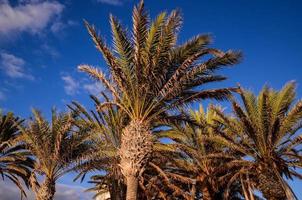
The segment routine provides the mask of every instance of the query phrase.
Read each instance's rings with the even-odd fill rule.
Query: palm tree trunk
[[[150,155],[152,151],[153,143],[153,137],[152,137],[149,125],[139,120],[133,120],[123,131],[121,141],[121,146],[119,152],[121,160],[120,164],[122,173],[126,179],[127,187],[126,200],[137,200],[138,180],[138,176],[148,162]]]
[[[127,182],[127,190],[126,199],[129,200],[136,200],[137,198],[138,182],[138,178],[134,176],[128,176],[127,178],[126,176]]]
[[[202,196],[203,198],[201,199],[206,200],[214,200],[213,195],[212,196],[211,191],[209,187],[208,186],[204,186],[203,188],[202,186]]]
[[[286,200],[286,194],[277,176],[273,171],[269,169],[264,169],[266,170],[262,170],[259,176],[259,184],[260,190],[265,198],[268,200]]]
[[[47,177],[46,177],[43,183],[42,184],[36,192],[36,200],[53,200],[55,192],[55,182],[51,179]]]

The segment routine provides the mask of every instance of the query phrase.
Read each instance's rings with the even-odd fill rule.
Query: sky
[[[92,81],[84,74],[77,71],[78,64],[88,64],[101,67],[106,72],[106,66],[101,56],[95,49],[83,24],[83,18],[95,25],[110,45],[111,33],[108,18],[110,13],[118,17],[125,26],[131,28],[131,14],[133,6],[138,1],[130,0],[97,0],[75,1],[67,0],[63,1],[27,0],[0,0],[0,108],[5,111],[12,111],[25,118],[29,117],[32,108],[37,108],[43,111],[46,117],[50,115],[50,109],[54,106],[61,110],[65,110],[67,104],[74,100],[78,101],[86,106],[90,106],[89,94],[97,94],[104,89],[101,85]],[[301,64],[302,52],[302,1],[296,0],[256,0],[252,1],[244,0],[165,0],[145,0],[146,7],[153,19],[162,10],[170,11],[175,8],[179,8],[182,12],[184,19],[183,26],[179,36],[179,44],[199,33],[210,33],[213,37],[213,47],[224,50],[233,49],[242,51],[244,56],[242,62],[234,67],[221,70],[220,73],[230,78],[218,86],[235,86],[238,82],[243,87],[258,93],[265,83],[279,90],[287,81],[296,80],[298,86],[297,91],[299,100],[302,96],[301,87],[302,68]],[[60,179],[59,191],[71,191],[68,195],[73,196],[74,187],[88,187],[87,183],[81,184],[72,182],[73,175],[68,175]],[[295,181],[292,185],[298,197],[302,200],[302,181]],[[88,193],[78,199],[90,198]],[[5,191],[1,185],[0,196]],[[55,199],[64,199],[62,196]]]

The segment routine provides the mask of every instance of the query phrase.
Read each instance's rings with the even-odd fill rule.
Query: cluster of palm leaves
[[[26,195],[24,188],[25,185],[34,192],[37,200],[48,200],[53,199],[55,191],[55,183],[61,176],[72,170],[80,158],[89,153],[90,147],[90,139],[88,141],[87,128],[76,122],[75,118],[69,113],[59,113],[52,109],[51,122],[48,122],[39,111],[33,109],[33,116],[25,123],[11,113],[1,114],[0,125],[0,151],[0,172],[4,181],[5,177],[12,181],[20,188],[21,194],[21,198]]]
[[[133,28],[130,34],[113,15],[109,17],[113,36],[113,49],[111,49],[97,33],[95,27],[84,21],[97,49],[101,52],[107,65],[109,74],[106,76],[100,69],[87,65],[80,65],[79,69],[104,85],[105,90],[100,92],[101,98],[90,96],[95,107],[87,109],[76,101],[68,105],[69,112],[60,113],[53,109],[50,122],[37,110],[33,110],[33,117],[24,121],[16,117],[11,113],[1,114],[0,125],[0,172],[3,178],[12,180],[20,189],[22,196],[26,195],[24,187],[29,187],[34,193],[37,200],[50,200],[54,198],[56,181],[65,174],[72,171],[78,174],[74,179],[84,181],[86,176],[90,176],[90,182],[95,186],[88,191],[93,191],[98,199],[102,196],[113,200],[160,199],[210,200],[219,199],[243,199],[250,200],[263,199],[274,200],[297,199],[288,183],[289,179],[302,178],[298,168],[302,168],[302,135],[298,132],[302,125],[302,101],[296,101],[296,87],[294,82],[287,83],[279,92],[265,85],[258,96],[240,87],[210,88],[207,84],[225,80],[226,77],[216,74],[218,70],[226,66],[232,66],[240,61],[241,53],[230,50],[226,52],[210,47],[211,35],[199,35],[182,44],[178,44],[177,37],[182,21],[180,11],[162,12],[152,22],[144,8],[143,0],[133,9]],[[200,102],[205,99],[228,100],[232,106],[232,112],[227,113],[225,109],[218,105],[210,104],[205,109]],[[188,108],[199,101],[199,110]]]

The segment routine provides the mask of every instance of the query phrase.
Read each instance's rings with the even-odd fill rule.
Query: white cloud
[[[20,3],[25,3],[23,4],[30,3],[36,3],[44,1],[42,0],[19,0]]]
[[[70,95],[74,95],[74,94],[78,93],[79,85],[80,84],[69,75],[63,75],[65,76],[61,76],[61,78],[64,82],[65,83],[64,88],[64,89],[66,93],[66,94]]]
[[[91,200],[93,195],[84,191],[88,188],[86,188],[79,186],[73,186],[62,184],[57,184],[57,188],[56,186],[57,191],[55,195],[55,200],[64,200],[68,199],[79,200]]]
[[[24,0],[20,2],[16,6],[12,6],[8,1],[2,1],[0,3],[0,34],[7,35],[24,32],[28,32],[34,34],[41,32],[51,21],[54,17],[60,15],[63,10],[64,6],[60,3],[55,1],[50,2],[46,1],[42,2],[37,0]]]
[[[89,93],[95,95],[101,94],[99,93],[105,90],[104,89],[104,88],[102,84],[95,82],[97,83],[89,84],[85,84],[83,85],[83,89],[84,89]]]
[[[74,26],[78,24],[77,22],[72,20],[68,20],[67,22],[63,22],[58,20],[56,21],[51,25],[50,30],[55,34],[61,33],[60,34],[60,35],[65,32],[62,32],[69,27],[70,27]]]
[[[96,1],[102,3],[106,4],[115,5],[115,6],[122,5],[123,1],[122,3],[122,0],[98,0]]]
[[[94,82],[92,83],[87,79],[84,78],[76,79],[67,73],[66,72],[62,72],[61,80],[62,79],[64,83],[64,89],[66,94],[71,96],[74,95],[79,94],[83,92],[87,92],[90,94],[97,96],[99,96],[101,92],[105,92],[105,89],[102,84],[98,82]]]
[[[26,63],[25,62],[22,58],[17,57],[14,55],[7,53],[4,52],[0,53],[0,69],[8,76],[12,78],[26,78],[32,80],[34,79],[34,77],[28,73],[26,72],[24,68]]]
[[[92,195],[93,194],[84,192],[86,188],[79,186],[71,186],[63,184],[57,184],[56,187],[56,191],[54,199],[57,200],[64,200],[68,199],[79,200],[90,200],[92,199]],[[11,182],[7,180],[4,182],[1,178],[0,183],[0,192],[1,200],[9,200],[20,199],[20,192],[16,186]],[[33,193],[29,190],[27,193],[27,199],[30,200],[35,199]]]
[[[20,190],[10,181],[6,179],[4,182],[1,178],[0,183],[0,192],[1,200],[7,200],[20,199]],[[34,199],[34,197],[32,193],[28,192],[27,193],[27,199]]]
[[[88,93],[97,96],[101,96],[101,92],[105,92],[107,95],[107,92],[104,86],[99,82],[95,81],[91,82],[89,79],[85,78],[75,78],[72,76],[67,72],[61,72],[61,79],[63,80],[64,84],[63,86],[66,94],[69,95],[76,95],[84,93]]]

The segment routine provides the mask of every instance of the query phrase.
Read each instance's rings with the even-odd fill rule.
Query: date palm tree
[[[80,104],[76,102],[72,102],[72,104],[68,106],[72,111],[74,116],[81,122],[83,126],[87,127],[87,132],[90,136],[90,153],[87,154],[74,169],[79,173],[75,180],[80,179],[80,177],[82,182],[87,173],[98,171],[97,175],[92,176],[90,182],[95,186],[88,190],[96,193],[96,196],[109,192],[111,199],[116,200],[125,199],[125,182],[121,173],[120,158],[118,153],[121,143],[121,137],[123,128],[128,124],[129,118],[123,110],[119,109],[119,107],[112,105],[105,111],[98,110],[99,106],[102,104],[97,97],[91,96],[96,110],[91,110],[89,111]],[[140,181],[139,196],[141,198],[146,198],[146,188],[143,183],[150,183],[149,181],[150,177],[154,171],[154,167],[150,167],[146,171],[150,174],[142,173],[139,177]],[[155,145],[155,149],[153,153],[163,153],[164,145],[158,141]],[[103,93],[104,98],[107,99],[109,98]],[[150,198],[155,197],[152,193]]]
[[[130,119],[128,124],[123,130],[119,155],[121,159],[120,165],[127,182],[127,200],[137,199],[138,175],[148,162],[153,147],[152,124],[154,120],[163,119],[168,120],[171,115],[171,110],[201,99],[212,98],[220,100],[225,99],[230,96],[232,88],[207,89],[198,86],[213,82],[225,80],[225,77],[213,74],[216,70],[224,66],[236,64],[240,57],[240,53],[231,51],[224,52],[208,47],[211,40],[210,35],[199,35],[181,45],[177,45],[177,36],[181,25],[182,19],[179,11],[172,11],[169,16],[164,12],[159,14],[153,22],[149,23],[148,13],[144,10],[144,2],[142,1],[133,9],[133,26],[131,40],[127,32],[115,17],[109,16],[113,35],[114,52],[105,44],[103,39],[97,34],[95,28],[86,22],[87,28],[97,48],[102,54],[109,68],[110,80],[99,69],[86,65],[82,65],[78,68],[102,83],[111,94],[112,99],[102,104],[98,109],[105,109],[110,105],[114,104],[124,111]]]
[[[31,173],[31,169],[33,166],[33,161],[31,158],[31,154],[25,149],[23,145],[17,142],[17,138],[19,137],[20,131],[18,127],[22,124],[23,120],[19,118],[14,116],[11,112],[4,114],[0,111],[0,174],[4,180],[6,178],[10,180],[20,189],[21,193],[21,199],[23,195],[26,196],[26,194],[22,186],[22,181],[28,187],[28,181]]]
[[[90,145],[90,153],[76,166],[75,170],[79,173],[75,180],[80,179],[80,177],[82,182],[87,173],[98,171],[97,175],[92,176],[90,182],[95,185],[88,190],[96,193],[95,197],[110,192],[110,199],[116,200],[125,199],[125,183],[122,176],[120,166],[120,159],[118,153],[121,143],[121,137],[123,128],[128,124],[129,117],[119,108],[113,105],[105,111],[97,110],[101,103],[97,97],[91,96],[94,104],[95,110],[91,110],[89,111],[80,104],[76,102],[72,102],[72,104],[68,106],[79,121],[81,121],[82,125],[87,127],[88,134],[90,135],[91,144]],[[150,187],[154,189],[153,184],[149,181],[158,170],[160,164],[156,163],[156,168],[153,163],[139,177],[140,181],[139,186],[139,198],[157,198],[156,194],[149,191]],[[153,153],[158,155],[160,154],[167,153],[171,155],[172,151],[164,151],[167,146],[158,141],[155,144],[155,149]],[[104,98],[107,99],[109,98],[103,93]],[[154,160],[158,160],[158,158],[154,158]]]
[[[75,180],[80,179],[80,177],[82,182],[88,172],[100,172],[92,177],[90,182],[96,186],[88,190],[96,193],[95,197],[104,193],[110,192],[110,199],[115,200],[121,200],[125,199],[125,186],[119,164],[118,150],[120,147],[120,139],[122,130],[126,125],[128,120],[127,116],[117,107],[113,105],[105,111],[98,111],[97,109],[101,104],[97,97],[91,96],[95,106],[96,110],[90,110],[90,112],[80,104],[76,102],[72,102],[72,104],[68,106],[76,117],[79,123],[86,127],[87,134],[89,134],[90,142],[89,152],[79,162],[79,164],[73,169],[79,173]],[[105,93],[103,97],[107,98]]]
[[[222,119],[221,124],[225,127],[225,131],[220,132],[220,134],[212,137],[212,140],[220,143],[243,154],[242,158],[236,161],[227,163],[230,165],[236,165],[239,171],[229,180],[231,181],[242,176],[247,184],[249,180],[253,180],[257,183],[256,187],[262,192],[264,197],[269,200],[295,199],[294,194],[284,178],[290,178],[295,177],[302,178],[302,176],[297,169],[302,167],[301,160],[302,162],[301,148],[302,136],[298,132],[302,125],[302,101],[295,102],[295,83],[291,82],[284,86],[283,90],[277,91],[265,86],[257,97],[247,90],[241,89],[240,95],[243,103],[242,105],[235,101],[232,102],[234,117],[225,116],[221,111],[216,110]]]
[[[197,198],[201,198],[205,200],[222,199],[240,199],[243,194],[239,181],[234,181],[232,184],[228,185],[228,180],[237,171],[233,169],[226,167],[228,162],[239,159],[241,155],[227,149],[222,145],[210,141],[204,140],[204,137],[216,136],[216,130],[219,130],[223,127],[218,123],[219,117],[213,108],[222,111],[222,108],[215,106],[211,106],[205,111],[201,104],[198,110],[189,110],[187,114],[191,122],[171,125],[172,128],[158,133],[158,137],[169,138],[175,142],[168,146],[174,146],[175,152],[179,152],[178,157],[177,155],[172,157],[168,155],[168,158],[172,159],[173,167],[167,168],[163,171],[169,179],[177,181],[179,185],[183,184],[187,185],[191,185],[190,191],[180,193],[183,194],[190,194],[190,196],[185,199],[193,200]],[[231,191],[231,195],[227,196],[224,194],[229,190]]]
[[[75,125],[76,124],[72,115],[68,113],[59,113],[53,108],[51,118],[51,122],[48,122],[39,111],[33,109],[33,118],[30,119],[26,127],[21,128],[21,132],[20,141],[22,141],[35,157],[35,163],[33,172],[30,178],[30,183],[37,200],[51,200],[54,198],[56,181],[62,176],[68,172],[73,168],[75,163],[87,150],[86,137],[85,132]],[[40,178],[44,178],[42,183],[37,182]]]

